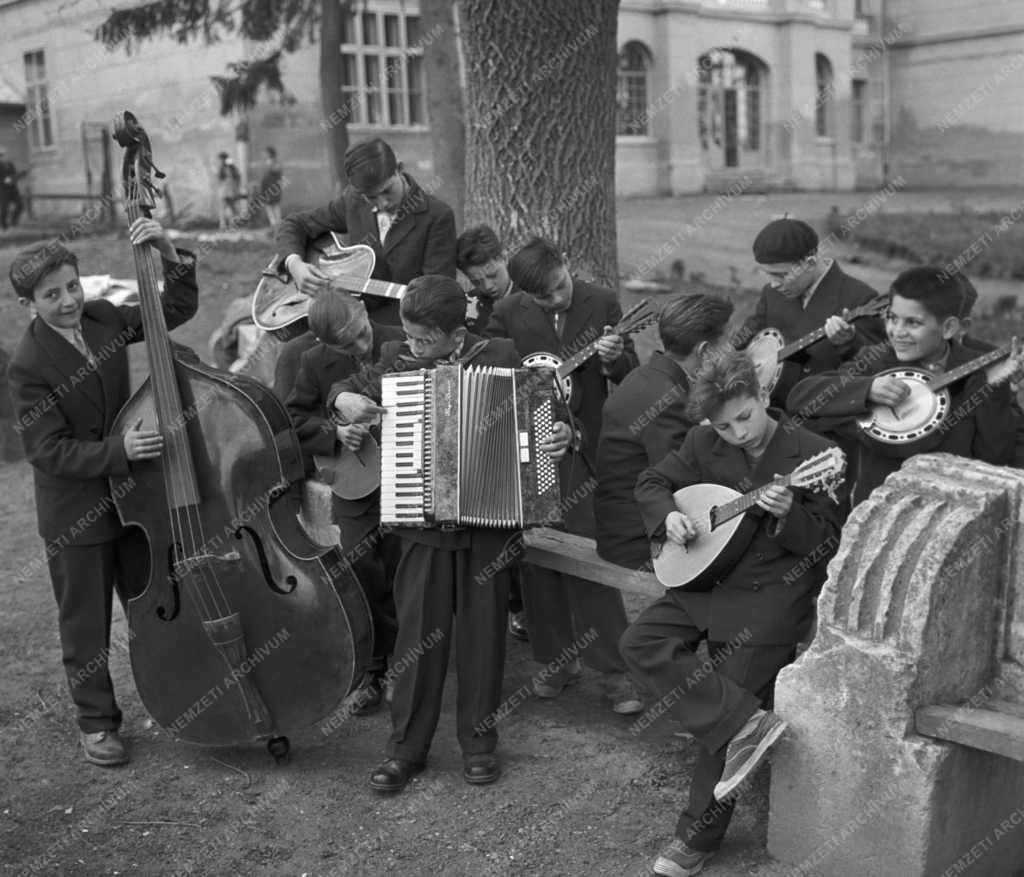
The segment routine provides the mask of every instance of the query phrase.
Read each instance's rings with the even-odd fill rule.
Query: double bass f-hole
[[[270,568],[264,547],[258,535],[248,525],[240,525],[234,534],[236,539],[243,540],[243,534],[248,535],[257,553],[265,582],[270,589],[276,593],[283,595],[290,595],[298,585],[298,579],[293,575],[286,575],[284,580],[289,587],[283,588],[277,584]]]

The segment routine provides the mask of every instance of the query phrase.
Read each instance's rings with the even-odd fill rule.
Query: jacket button
[[[99,438],[101,434],[101,428],[90,428],[90,432],[93,437]]]
[[[759,591],[760,587],[759,585],[755,583],[751,587],[753,591]]]
[[[759,560],[763,560],[765,558],[765,554],[763,552],[759,552],[755,554],[755,559]]]

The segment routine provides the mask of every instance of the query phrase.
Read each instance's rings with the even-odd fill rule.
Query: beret
[[[799,262],[814,252],[820,240],[813,228],[806,223],[796,219],[784,218],[772,221],[759,232],[753,243],[753,251],[756,262],[763,264],[772,264],[794,262]]]

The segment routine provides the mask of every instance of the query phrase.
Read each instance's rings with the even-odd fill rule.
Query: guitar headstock
[[[887,311],[890,304],[890,300],[888,296],[879,296],[862,305],[849,310],[848,316],[848,320],[869,316],[883,316]]]
[[[846,466],[846,458],[844,452],[836,446],[813,456],[799,465],[789,477],[790,486],[827,493],[833,501],[838,502],[834,491],[843,482]]]
[[[986,369],[986,382],[994,386],[1020,375],[1024,365],[1024,352],[1020,341],[1015,335],[1009,346],[1009,356],[994,364]]]
[[[619,323],[614,327],[613,334],[622,335],[635,333],[644,329],[658,320],[659,314],[650,304],[649,300],[644,299],[626,311]]]

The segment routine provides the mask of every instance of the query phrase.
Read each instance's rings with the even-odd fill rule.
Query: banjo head
[[[543,368],[555,371],[563,364],[563,360],[556,355],[548,352],[537,352],[527,356],[523,359],[522,366],[526,368]],[[560,379],[556,378],[557,388],[564,399],[569,399],[572,393],[573,385],[571,374]]]
[[[916,368],[894,368],[880,373],[877,377],[895,377],[910,388],[910,396],[894,409],[886,406],[876,406],[869,419],[861,422],[861,426],[865,433],[878,441],[888,444],[906,444],[919,440],[932,433],[945,419],[951,404],[949,392],[944,389],[935,394],[927,386],[932,374]]]
[[[777,356],[785,345],[782,334],[774,328],[767,328],[756,334],[746,349],[747,354],[753,362],[758,379],[762,388],[770,394],[778,383],[782,368],[782,364]]]

